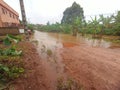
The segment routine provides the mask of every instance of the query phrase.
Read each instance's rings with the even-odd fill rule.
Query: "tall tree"
[[[75,2],[74,2],[71,7],[69,7],[64,11],[62,21],[61,19],[61,23],[69,24],[73,24],[75,20],[77,17],[82,17],[80,18],[84,19],[84,14],[83,9],[80,5]]]
[[[83,20],[84,22],[84,14],[83,9],[80,5],[75,2],[74,2],[71,7],[69,7],[64,11],[62,20],[61,21],[62,24],[67,24],[72,25],[72,30],[73,36],[76,36],[78,31],[79,25],[83,25],[81,24]]]

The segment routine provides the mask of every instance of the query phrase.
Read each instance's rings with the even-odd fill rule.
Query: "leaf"
[[[24,69],[23,68],[19,68],[19,73],[23,73],[24,71]]]
[[[16,51],[16,55],[22,55],[22,50],[20,51]]]
[[[0,65],[0,70],[7,72],[9,72],[9,68],[8,67],[1,64]]]
[[[18,56],[22,55],[22,51],[16,51],[16,50],[10,53],[12,54],[10,55],[14,56]]]
[[[8,37],[3,40],[3,44],[7,46],[11,45],[11,42]]]
[[[20,39],[12,35],[8,34],[7,37],[12,40],[16,43],[17,43],[21,40]]]
[[[5,72],[9,72],[9,68],[5,66],[4,65],[3,69]]]
[[[4,50],[0,49],[0,55],[3,55],[3,51]]]

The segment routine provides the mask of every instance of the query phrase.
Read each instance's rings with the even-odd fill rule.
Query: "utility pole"
[[[26,17],[26,15],[24,5],[24,4],[23,0],[19,0],[20,4],[21,11],[22,17],[22,22],[24,26],[24,30],[26,35],[26,39],[28,39],[27,24]]]

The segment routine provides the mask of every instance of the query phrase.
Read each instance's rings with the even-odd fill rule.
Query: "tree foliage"
[[[84,14],[83,9],[80,5],[75,2],[74,2],[71,7],[69,7],[64,11],[62,20],[61,21],[62,25],[64,23],[69,24],[73,24],[73,23],[77,17],[82,17],[80,18],[84,19]]]
[[[40,29],[44,31],[52,32],[56,32],[71,33],[71,31],[74,36],[78,35],[77,34],[77,32],[83,33],[82,34],[82,35],[87,34],[93,34],[94,37],[98,36],[102,37],[102,35],[116,35],[120,36],[120,11],[118,11],[117,15],[115,15],[105,16],[101,14],[101,15],[93,17],[92,15],[91,20],[85,20],[84,16],[83,9],[80,5],[75,2],[74,2],[71,7],[69,7],[64,11],[62,21],[61,19],[61,24],[59,23],[53,24],[49,24],[49,23],[48,21],[47,25],[42,26]]]
[[[115,34],[120,36],[120,12],[119,10],[115,18],[114,28],[115,30]]]

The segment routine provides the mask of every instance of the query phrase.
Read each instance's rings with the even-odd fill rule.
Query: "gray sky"
[[[88,17],[90,17],[87,15],[94,15],[110,13],[114,13],[119,10],[120,10],[120,0],[24,0],[25,6],[26,11],[27,19],[28,20],[33,23],[46,24],[49,20],[50,22],[51,23],[60,22],[61,18],[62,20],[63,13],[66,8],[71,6],[74,1],[75,1],[81,5],[82,8],[83,6],[84,11],[84,15]],[[19,3],[19,0],[3,0],[7,3],[12,7],[19,13],[20,17],[21,20],[21,15]]]

